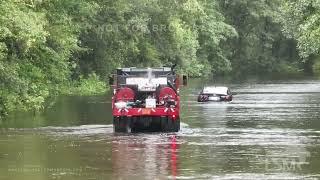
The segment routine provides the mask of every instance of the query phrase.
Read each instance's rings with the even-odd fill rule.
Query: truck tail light
[[[172,115],[172,119],[175,121],[177,119],[176,115]]]

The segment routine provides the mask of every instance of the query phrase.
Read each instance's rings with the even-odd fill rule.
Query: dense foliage
[[[41,109],[46,98],[58,94],[91,94],[104,92],[105,88],[104,80],[116,67],[125,66],[157,66],[177,64],[180,70],[193,76],[202,76],[210,74],[221,74],[234,73],[238,75],[279,72],[284,73],[296,73],[302,71],[320,71],[319,51],[320,47],[320,0],[239,0],[235,1],[227,0],[77,0],[3,0],[0,4],[0,116],[14,109],[37,110]]]
[[[282,26],[284,35],[288,38],[295,40],[297,44],[297,48],[300,56],[307,65],[305,68],[310,71],[312,71],[312,65],[314,71],[320,73],[320,61],[319,57],[320,49],[320,0],[285,0],[281,5],[279,20]]]
[[[44,1],[22,0],[6,0],[1,2],[0,7],[0,92],[0,113],[3,115],[7,112],[14,109],[23,109],[27,110],[32,109],[39,110],[47,97],[60,92],[62,86],[69,81],[72,74],[72,70],[75,65],[75,60],[74,56],[77,52],[84,51],[80,44],[79,37],[80,33],[88,28],[86,22],[90,22],[97,12],[98,6],[93,3],[88,3],[76,0],[49,0]]]
[[[295,43],[285,38],[284,37],[281,32],[281,28],[276,21],[278,13],[279,1],[277,0],[267,0],[269,1],[261,0],[242,0],[232,1],[220,0],[222,11],[227,19],[227,23],[231,24],[235,28],[238,33],[238,38],[230,39],[225,48],[232,50],[229,58],[231,59],[232,69],[234,73],[242,74],[246,72],[257,74],[276,72],[291,71],[291,69],[298,71],[297,61],[298,57],[295,48]]]

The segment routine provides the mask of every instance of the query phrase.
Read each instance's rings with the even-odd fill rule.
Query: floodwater
[[[190,85],[182,91],[182,127],[180,133],[168,133],[114,134],[111,122],[110,95],[95,97],[61,97],[42,114],[16,114],[7,121],[0,122],[0,180],[44,180],[51,179],[76,180],[87,179],[93,180],[112,179],[320,179],[320,81],[315,79],[301,79],[299,80],[251,80],[240,82],[228,81],[227,85],[235,92],[234,101],[230,103],[196,103],[196,95],[203,84],[214,84],[198,80],[191,80]]]

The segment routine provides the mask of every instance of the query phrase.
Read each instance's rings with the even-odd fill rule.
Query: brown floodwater
[[[88,97],[60,97],[41,114],[16,113],[7,120],[0,122],[0,180],[42,180],[61,179],[65,180],[80,179],[98,180],[107,179],[320,179],[320,80],[310,79],[294,80],[266,80],[228,81],[224,84],[230,87],[236,94],[232,103],[196,103],[196,95],[204,84],[222,84],[219,80],[215,83],[203,80],[191,80],[188,87],[182,90],[182,118],[181,131],[177,133],[153,133],[117,134],[113,133],[110,99],[111,95]]]

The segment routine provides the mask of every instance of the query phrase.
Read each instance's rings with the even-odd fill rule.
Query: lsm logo
[[[278,157],[274,156],[270,157],[264,156],[257,156],[257,160],[258,160],[260,164],[263,164],[266,171],[274,170],[281,171],[301,171],[303,166],[310,164],[306,161],[307,159],[306,158],[310,156],[310,153],[308,152],[304,152],[306,153],[302,156],[296,157],[298,156],[284,157]]]

